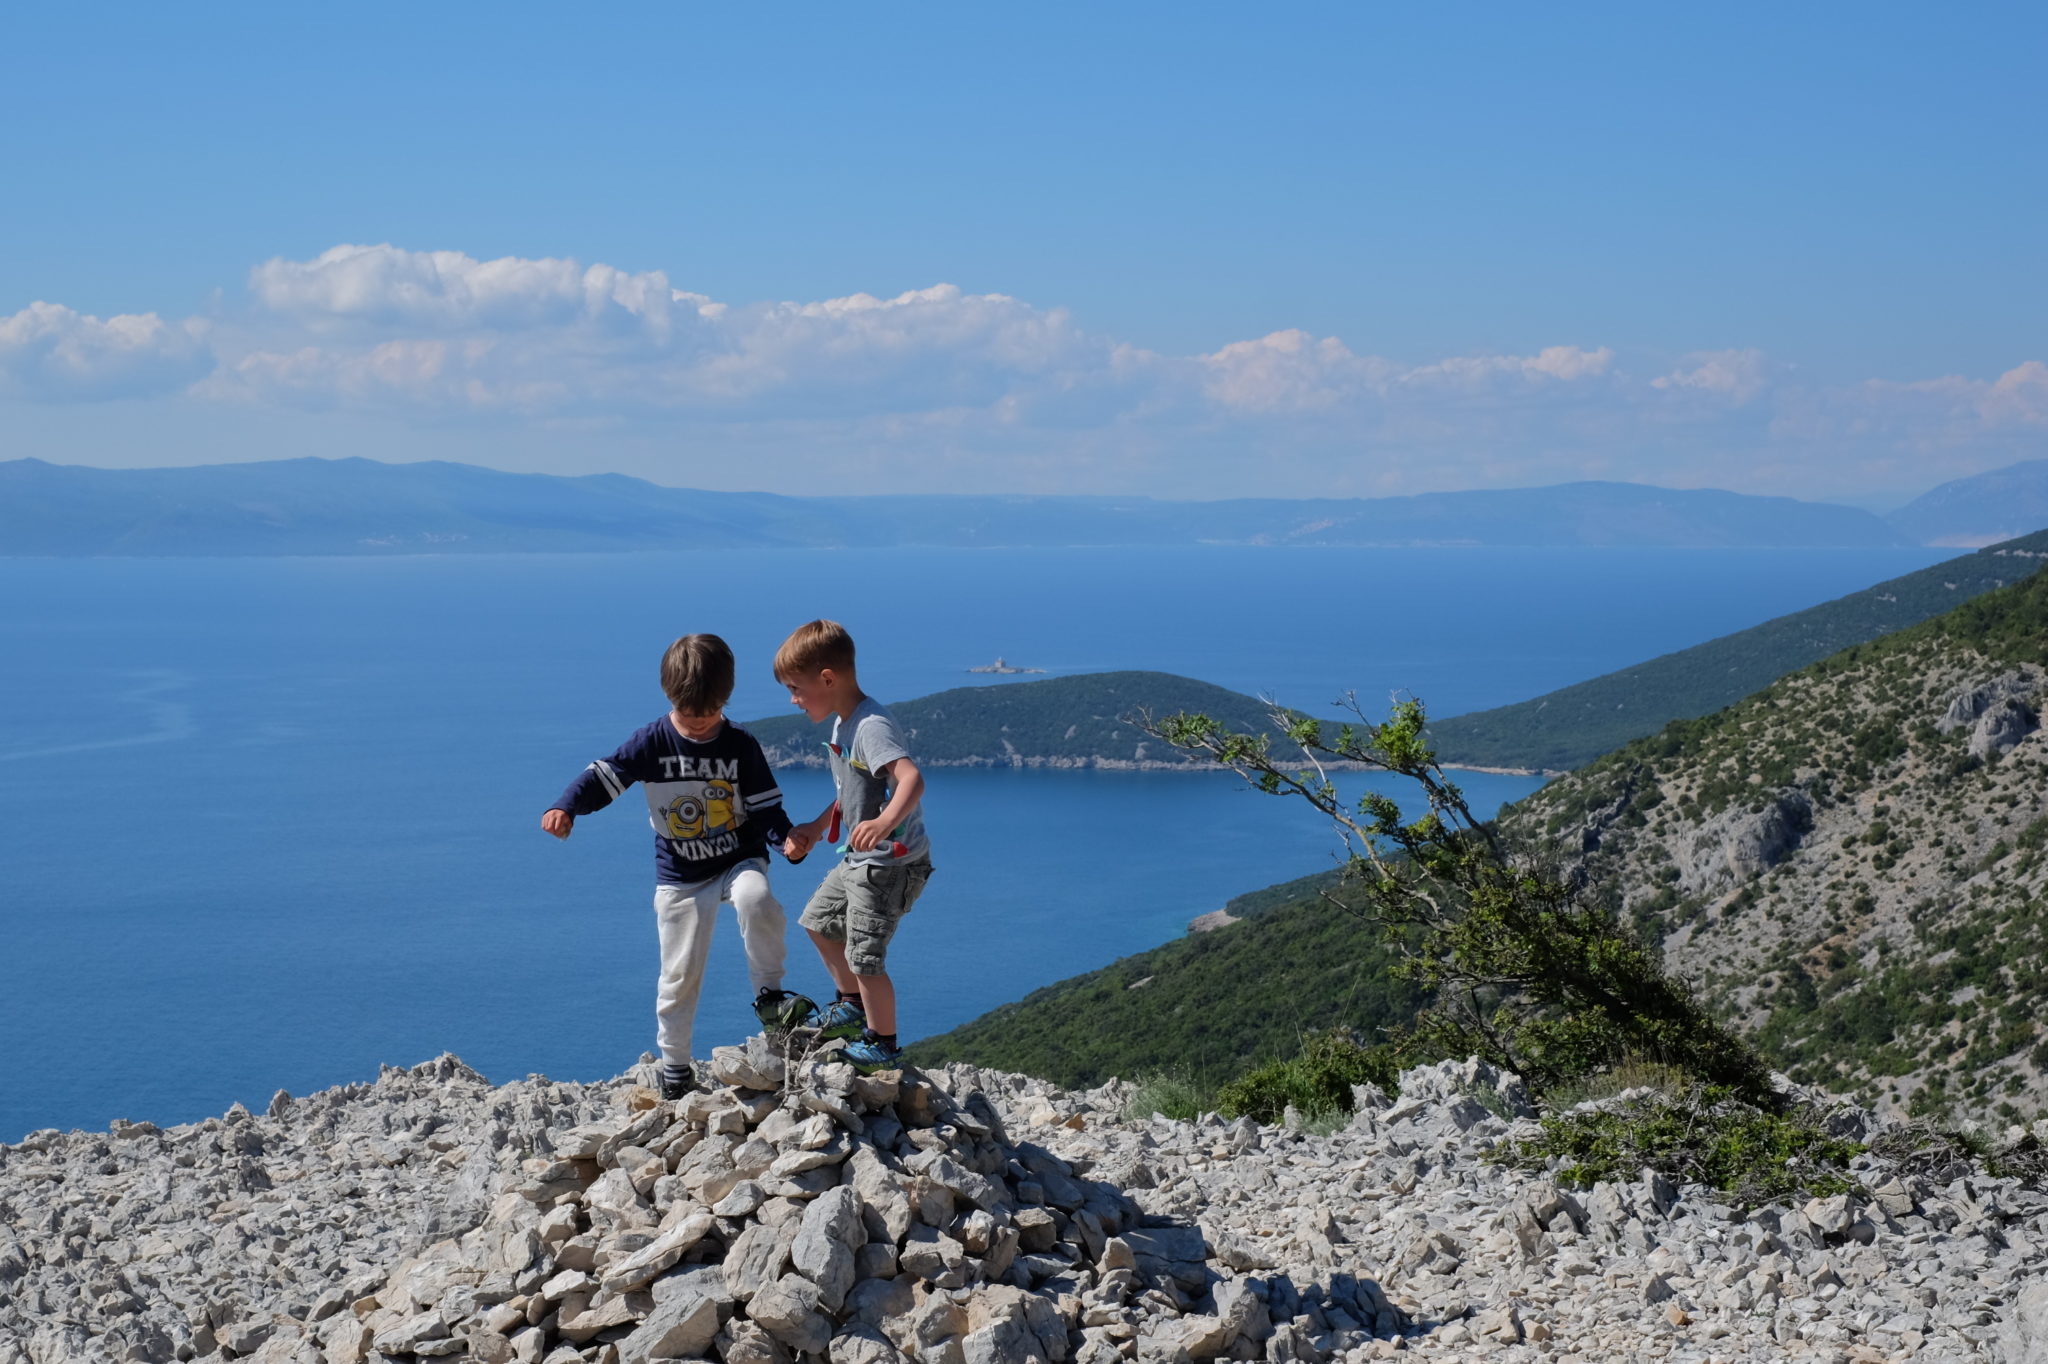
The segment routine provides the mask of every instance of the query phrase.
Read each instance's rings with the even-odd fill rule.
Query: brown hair
[[[687,715],[706,715],[719,711],[731,696],[735,678],[734,657],[729,647],[720,637],[710,634],[691,634],[677,639],[666,652],[661,667],[661,687],[677,712]]]
[[[793,677],[811,676],[827,668],[850,675],[855,669],[855,647],[852,638],[841,624],[819,618],[799,627],[788,636],[775,655],[773,670],[777,679],[786,683]]]

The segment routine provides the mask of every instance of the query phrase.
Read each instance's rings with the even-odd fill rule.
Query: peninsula
[[[921,765],[936,767],[1027,767],[1210,771],[1207,765],[1150,738],[1133,721],[1139,713],[1205,712],[1240,730],[1263,732],[1271,728],[1269,707],[1263,700],[1200,681],[1163,672],[1128,671],[1077,675],[1004,685],[971,685],[889,705],[912,739]],[[774,765],[803,768],[823,766],[822,732],[796,715],[780,715],[746,723]]]

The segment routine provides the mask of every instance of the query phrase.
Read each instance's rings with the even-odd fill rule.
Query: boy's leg
[[[764,867],[748,862],[733,871],[727,878],[726,897],[735,907],[747,959],[751,984],[756,991],[781,987],[786,965],[786,918],[783,908],[772,892]]]
[[[657,1045],[665,1070],[672,1074],[689,1069],[694,1018],[716,918],[719,886],[715,883],[694,887],[659,885],[654,899],[661,956],[657,992]]]
[[[800,924],[805,928],[840,994],[847,995],[857,992],[857,984],[847,963],[844,949],[848,908],[847,866],[842,862],[829,870],[807,904],[799,919]]]
[[[932,872],[928,861],[915,864],[865,868],[848,879],[846,921],[846,960],[858,983],[869,1030],[893,1041],[897,1031],[896,992],[886,969],[886,951],[900,921],[916,901]]]
[[[826,936],[817,930],[809,929],[809,934],[839,994],[843,996],[860,994],[860,977],[855,974],[848,963],[843,942]]]
[[[849,881],[847,864],[841,863],[831,868],[799,918],[834,983],[837,998],[819,1015],[820,1036],[826,1038],[858,1036],[866,1025],[857,978],[848,962],[845,949]]]
[[[896,999],[893,983],[885,971],[872,974],[856,975],[869,1030],[892,1038],[896,1033]]]

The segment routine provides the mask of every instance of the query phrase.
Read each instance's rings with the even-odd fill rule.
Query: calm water
[[[689,629],[721,632],[740,655],[739,719],[783,710],[767,661],[787,628],[818,613],[846,620],[862,646],[864,683],[886,701],[969,682],[961,669],[999,654],[1058,673],[1144,667],[1180,672],[1315,710],[1348,687],[1371,699],[1405,688],[1445,715],[1517,699],[1797,609],[1942,558],[1939,551],[925,551],[355,560],[0,560],[0,1141],[40,1126],[102,1125],[117,1116],[176,1122],[453,1051],[492,1077],[613,1075],[651,1044],[651,839],[637,798],[584,821],[566,845],[538,832],[538,814],[580,766],[665,709],[654,676],[666,641]],[[1228,775],[937,771],[928,796],[938,873],[893,953],[908,1035],[939,1031],[1036,987],[1164,941],[1230,895],[1328,865],[1332,839],[1298,808],[1245,791]],[[698,1028],[699,1053],[749,1028],[737,933],[722,923]],[[1472,775],[1467,786],[1482,811],[1533,790],[1534,780]],[[774,875],[792,916],[824,869],[816,860]],[[802,815],[826,803],[823,773],[787,773],[783,786]],[[792,927],[792,986],[822,992],[826,980]]]

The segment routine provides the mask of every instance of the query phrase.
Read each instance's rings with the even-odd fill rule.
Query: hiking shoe
[[[901,1048],[887,1045],[877,1040],[864,1037],[849,1044],[842,1053],[842,1057],[860,1073],[869,1074],[883,1070],[901,1068]]]
[[[859,1039],[866,1030],[867,1020],[863,1008],[857,1001],[835,1000],[817,1016],[820,1040]]]
[[[814,1001],[800,994],[773,987],[764,987],[758,993],[753,1004],[754,1011],[765,1028],[772,1031],[784,1032],[817,1025],[818,1010]]]
[[[693,1069],[677,1075],[661,1068],[657,1075],[660,1093],[664,1101],[673,1101],[683,1099],[696,1090],[697,1084]]]

